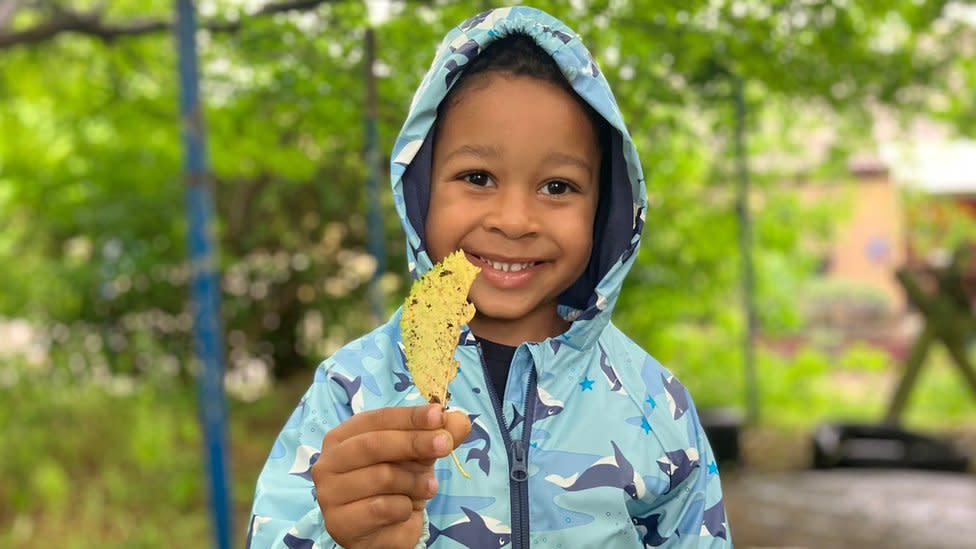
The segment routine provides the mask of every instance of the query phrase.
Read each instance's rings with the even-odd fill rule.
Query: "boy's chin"
[[[476,302],[474,302],[477,312],[477,318],[492,323],[516,323],[528,316],[531,310],[526,307],[516,307],[494,304],[481,306]]]
[[[520,332],[532,332],[531,334],[525,333],[526,339],[540,339],[539,333],[547,333],[541,339],[553,335],[548,332],[562,328],[561,323],[565,322],[556,313],[554,306],[550,312],[548,307],[543,307],[538,304],[534,307],[528,306],[523,303],[519,305],[495,301],[479,306],[479,299],[474,302],[477,312],[472,324],[486,326],[490,326],[495,329],[506,328]]]

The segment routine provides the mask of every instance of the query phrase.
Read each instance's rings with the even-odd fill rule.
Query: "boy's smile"
[[[556,85],[533,77],[490,72],[460,91],[456,101],[447,106],[436,133],[431,181],[431,198],[425,229],[428,253],[437,262],[456,249],[463,249],[470,261],[482,269],[469,294],[478,311],[469,325],[477,336],[500,343],[516,345],[524,341],[539,341],[562,332],[569,325],[556,314],[557,299],[583,272],[589,261],[599,189],[600,152],[595,129],[576,97]]]
[[[529,283],[534,276],[539,273],[545,264],[545,261],[526,258],[507,258],[473,252],[466,249],[466,255],[471,262],[482,269],[481,275],[491,284],[500,288],[513,289]]]

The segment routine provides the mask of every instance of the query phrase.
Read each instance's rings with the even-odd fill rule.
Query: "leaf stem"
[[[456,466],[459,471],[463,477],[467,478],[471,478],[470,474],[465,471],[462,465],[455,452],[452,451],[451,455]]]

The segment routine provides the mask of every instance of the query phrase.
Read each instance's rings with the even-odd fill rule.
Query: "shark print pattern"
[[[566,478],[555,475],[546,476],[546,480],[561,487],[567,491],[579,491],[599,487],[606,487],[621,488],[630,498],[637,499],[643,498],[646,491],[643,479],[636,474],[632,464],[624,456],[615,442],[611,441],[614,454],[601,459],[582,472]]]
[[[668,491],[673,490],[683,482],[691,475],[693,471],[700,468],[697,449],[693,448],[688,448],[690,449],[667,452],[666,455],[658,460],[658,464],[662,471],[666,474],[669,479],[669,486]]]
[[[328,377],[335,383],[341,387],[346,396],[346,402],[350,407],[355,415],[364,409],[364,399],[361,391],[362,387],[361,378],[357,377],[353,379],[349,379],[339,374],[334,373]]]
[[[645,209],[641,207],[635,207],[634,232],[634,237],[629,245],[624,252],[623,259],[626,260],[630,258],[637,250],[639,240],[639,236],[643,230],[645,221],[644,217],[645,213]]]
[[[398,392],[404,392],[408,390],[414,386],[412,379],[408,373],[398,371],[393,373],[396,377],[397,381],[394,386],[394,390]]]
[[[689,402],[687,397],[687,393],[683,385],[673,376],[667,377],[662,375],[663,382],[666,393],[667,400],[674,419],[677,420],[681,418],[689,408]]]
[[[716,538],[727,539],[727,520],[723,502],[720,501],[704,511],[702,530],[702,535],[709,535]]]
[[[552,350],[554,354],[558,352],[559,349],[562,344],[558,339],[551,339],[549,342]]]
[[[478,43],[472,40],[468,40],[456,47],[451,47],[451,52],[460,56],[459,58],[449,60],[445,66],[448,70],[445,80],[445,86],[450,88],[463,70],[464,66],[477,56],[480,50]]]
[[[537,387],[536,398],[534,399],[533,418],[537,421],[554,416],[562,412],[564,407],[562,402],[553,398],[550,394],[540,387]],[[512,421],[507,430],[512,431],[525,420],[517,408],[513,406],[512,413]]]
[[[503,547],[511,543],[511,529],[495,519],[485,517],[465,507],[460,507],[466,518],[458,521],[442,530],[432,527],[430,537],[427,543],[431,545],[441,536],[452,539],[465,547],[476,548]]]
[[[645,547],[660,547],[669,539],[661,536],[658,532],[658,528],[661,516],[660,514],[652,514],[645,517],[632,517],[632,520]]]
[[[471,431],[463,445],[466,446],[471,445],[475,447],[469,449],[465,458],[465,462],[475,461],[480,469],[487,475],[490,474],[491,464],[490,458],[491,444],[491,439],[487,429],[483,423],[478,420],[479,414],[468,414],[472,427]],[[477,443],[484,441],[483,446],[477,448]]]
[[[310,539],[301,538],[289,533],[285,535],[283,542],[288,549],[313,549],[315,546],[314,540]]]
[[[457,26],[463,33],[474,28],[481,24],[492,15],[493,11],[486,11],[475,15],[467,19]]]
[[[627,395],[627,393],[624,389],[618,375],[604,349],[600,345],[600,368],[604,375],[611,390],[609,391],[618,393],[622,395]]]
[[[309,446],[302,446],[297,449],[294,462],[289,472],[289,474],[298,476],[311,482],[311,469],[318,459],[320,454],[319,449]]]

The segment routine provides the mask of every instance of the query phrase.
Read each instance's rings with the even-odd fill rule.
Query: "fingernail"
[[[434,447],[436,452],[442,454],[448,452],[450,448],[449,445],[448,438],[446,434],[439,434],[435,436],[434,443]]]
[[[428,488],[428,493],[433,494],[437,493],[438,486],[438,482],[436,478],[432,476],[429,477],[427,482]]]
[[[443,411],[441,407],[437,405],[433,405],[430,409],[428,413],[429,425],[434,426],[439,426],[443,424]]]

